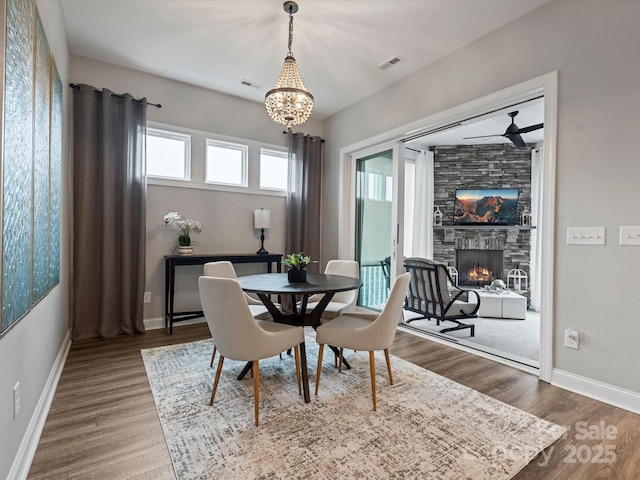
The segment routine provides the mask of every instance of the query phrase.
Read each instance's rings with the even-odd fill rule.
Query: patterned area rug
[[[245,364],[225,360],[214,407],[208,405],[215,368],[209,368],[212,340],[142,350],[142,355],[176,475],[178,480],[213,479],[318,479],[393,478],[498,480],[511,478],[534,458],[563,434],[565,429],[393,356],[391,360],[395,385],[389,385],[383,354],[376,354],[378,411],[373,413],[370,387],[368,353],[352,352],[345,355],[353,368],[340,374],[333,365],[333,354],[326,350],[319,396],[313,396],[317,351],[313,330],[307,336],[307,355],[310,373],[311,403],[306,404],[297,392],[293,357],[285,355],[260,362],[260,426],[254,426],[252,378],[248,374],[242,382],[235,379]]]

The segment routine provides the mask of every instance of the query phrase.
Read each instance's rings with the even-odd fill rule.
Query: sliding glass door
[[[355,259],[360,263],[360,272],[363,283],[359,298],[359,305],[380,311],[386,302],[391,284],[395,276],[399,229],[397,212],[398,192],[398,176],[397,147],[391,146],[390,148],[354,156],[355,172]]]

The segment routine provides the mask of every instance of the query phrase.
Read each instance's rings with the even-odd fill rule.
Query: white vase
[[[193,250],[191,246],[179,246],[179,255],[191,255],[193,254]]]

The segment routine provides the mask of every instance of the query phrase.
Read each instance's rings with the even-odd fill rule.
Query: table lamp
[[[266,210],[262,208],[254,210],[254,229],[261,229],[261,248],[255,253],[260,254],[266,254],[270,253],[264,248],[264,233],[265,229],[269,229],[271,220],[271,214],[270,210]]]

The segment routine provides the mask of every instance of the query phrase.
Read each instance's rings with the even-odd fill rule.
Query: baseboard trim
[[[8,480],[23,480],[27,478],[51,405],[71,344],[70,335],[70,331],[67,331],[42,393],[39,399],[10,471],[9,470]]]
[[[585,396],[629,411],[640,415],[640,393],[618,387],[565,371],[553,368],[551,385],[553,385]]]
[[[165,329],[165,321],[163,317],[157,317],[153,318],[144,319],[144,325],[146,330]],[[174,323],[174,328],[181,326],[192,325],[206,322],[204,318],[192,319],[194,320],[181,321],[178,323]]]

